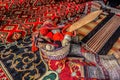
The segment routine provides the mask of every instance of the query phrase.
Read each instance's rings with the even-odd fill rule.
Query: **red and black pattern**
[[[20,26],[16,24],[17,25],[6,25],[2,26],[2,28],[0,30],[0,36],[2,40],[3,42],[3,39],[5,43],[12,42],[26,35],[26,32],[22,30],[19,28]]]
[[[86,4],[86,3],[81,4],[77,4],[74,2],[62,2],[55,4],[51,4],[47,5],[37,6],[38,2],[42,1],[41,0],[37,0],[33,2],[33,0],[23,1],[18,2],[15,0],[10,1],[12,2],[6,1],[5,0],[0,4],[4,3],[7,4],[3,6],[1,7],[0,8],[0,13],[2,13],[2,16],[1,14],[0,19],[2,23],[0,25],[1,26],[0,33],[1,37],[1,41],[5,39],[5,41],[3,42],[7,43],[12,42],[20,38],[30,34],[35,31],[39,29],[43,23],[45,21],[49,19],[50,19],[55,22],[57,23],[63,21],[61,20],[67,19],[71,17],[77,15],[75,14],[82,13],[84,11]],[[17,28],[9,30],[5,30],[3,29],[7,26],[11,27],[11,25],[15,26]],[[19,37],[15,38],[15,35],[18,35],[19,33]],[[91,2],[88,2],[88,6],[90,3]],[[10,3],[10,5],[9,5],[6,3]],[[3,9],[2,7],[5,7],[3,11]],[[53,0],[49,1],[52,2],[52,1]],[[8,6],[6,8],[6,5]],[[26,3],[29,2],[31,3]],[[13,33],[16,32],[18,33]],[[31,4],[32,2],[33,4]],[[4,36],[4,38],[2,37]],[[13,38],[14,36],[14,40]],[[4,35],[3,34],[4,32]]]

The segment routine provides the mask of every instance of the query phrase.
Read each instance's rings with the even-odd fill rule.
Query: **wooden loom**
[[[100,28],[98,31],[96,28],[96,31],[94,29],[94,32],[95,32],[97,33],[95,33],[94,34],[93,36],[93,33],[92,31],[92,35],[90,34],[87,35],[82,41],[87,44],[87,48],[85,45],[84,47],[88,50],[93,52],[94,53],[102,54],[106,54],[107,50],[108,52],[109,50],[112,46],[116,40],[117,40],[120,35],[120,26],[119,28],[120,24],[120,17],[112,14],[112,15],[109,16],[108,19],[103,20],[108,22],[106,23],[104,22],[101,26],[102,26],[101,29],[100,26],[98,26]]]

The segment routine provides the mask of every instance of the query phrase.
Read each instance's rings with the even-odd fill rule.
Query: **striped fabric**
[[[90,33],[102,20],[105,19],[106,16],[102,15],[100,15],[100,18],[96,21],[94,21],[86,25],[80,29],[78,30],[79,36],[80,41],[81,40],[86,36],[89,34],[87,33]],[[117,53],[115,52],[120,50],[120,37],[115,43],[108,53],[107,54],[109,55],[115,53]]]

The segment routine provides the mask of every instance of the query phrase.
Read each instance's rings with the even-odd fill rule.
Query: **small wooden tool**
[[[76,30],[89,23],[99,16],[102,12],[102,10],[99,10],[92,12],[87,15],[73,24],[69,27],[68,27],[66,31],[71,32],[75,31]]]

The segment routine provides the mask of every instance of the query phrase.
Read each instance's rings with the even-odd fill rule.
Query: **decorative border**
[[[5,68],[4,64],[0,61],[0,66],[5,73],[5,74],[8,79],[9,80],[13,80],[12,76],[10,74],[6,68]]]

